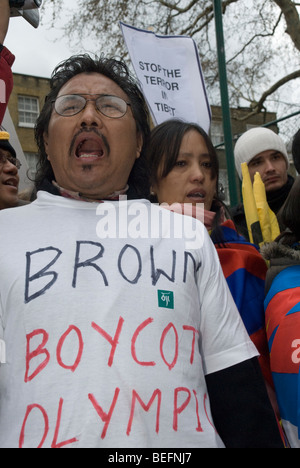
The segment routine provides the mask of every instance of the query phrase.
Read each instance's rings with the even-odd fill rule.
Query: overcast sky
[[[10,19],[9,30],[5,42],[6,47],[17,57],[13,67],[13,72],[44,77],[50,77],[52,71],[58,63],[75,53],[69,48],[67,40],[61,39],[62,34],[59,28],[49,30],[49,26],[44,24],[44,20],[37,29],[32,26],[22,17],[15,17]],[[83,51],[75,51],[79,53]]]

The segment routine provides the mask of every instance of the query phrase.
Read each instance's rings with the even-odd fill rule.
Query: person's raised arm
[[[10,15],[10,11],[9,0],[0,0],[0,44],[3,44],[4,41],[7,33],[9,22]]]

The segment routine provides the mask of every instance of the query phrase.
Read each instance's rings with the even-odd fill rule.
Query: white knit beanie
[[[287,163],[287,167],[289,167],[289,161],[286,147],[282,139],[274,132],[267,128],[260,127],[247,130],[238,140],[234,148],[235,166],[241,181],[242,179],[242,175],[241,164],[245,162],[248,164],[255,156],[265,151],[272,150],[280,152],[286,159]]]

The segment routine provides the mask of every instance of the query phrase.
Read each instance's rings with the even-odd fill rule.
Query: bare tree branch
[[[297,11],[295,2],[288,0],[273,0],[279,7],[284,15],[286,20],[287,26],[286,32],[291,38],[296,48],[300,51],[300,36],[299,32],[300,28],[300,21],[298,11]]]
[[[300,69],[286,76],[277,82],[266,91],[263,93],[259,101],[255,103],[252,104],[253,110],[243,118],[240,120],[246,120],[248,119],[254,115],[258,114],[264,107],[264,105],[268,97],[269,97],[273,94],[280,88],[284,85],[293,80],[300,78]]]
[[[300,34],[299,1],[285,0],[223,0],[222,5],[226,52],[229,57],[227,64],[230,104],[238,106],[249,102],[252,115],[268,105],[271,95],[287,83],[300,77],[298,69],[300,46]],[[64,29],[72,44],[84,51],[84,41],[88,41],[88,51],[94,50],[121,57],[127,60],[128,56],[122,35],[119,28],[119,20],[144,29],[151,27],[160,34],[188,35],[193,38],[198,46],[199,54],[211,103],[219,100],[219,88],[213,2],[209,0],[112,0],[78,0],[75,7],[68,11],[69,19]],[[44,0],[44,8],[52,8],[53,22],[64,14],[64,0]],[[264,91],[271,80],[276,82],[273,86]],[[278,36],[283,25],[287,34]],[[90,45],[91,41],[95,43],[95,49]],[[279,79],[285,72],[287,76]]]
[[[282,17],[282,13],[280,13],[279,17],[275,25],[274,26],[273,30],[269,33],[264,34],[262,33],[254,35],[247,43],[245,43],[241,50],[240,50],[232,57],[228,60],[228,64],[233,61],[242,53],[246,50],[248,46],[258,38],[264,38],[268,37],[273,36],[280,22]]]

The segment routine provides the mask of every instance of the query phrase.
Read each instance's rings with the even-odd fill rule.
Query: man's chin
[[[278,190],[283,187],[284,184],[283,183],[278,181],[278,182],[271,183],[269,184],[265,184],[266,192],[273,192]]]

